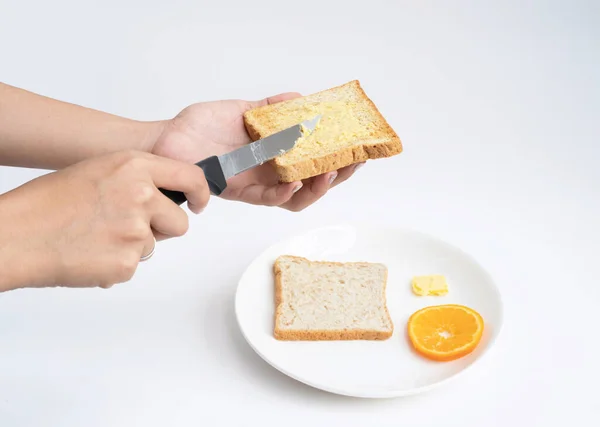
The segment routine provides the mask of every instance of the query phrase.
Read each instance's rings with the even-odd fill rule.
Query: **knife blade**
[[[222,155],[209,157],[196,163],[196,165],[202,168],[210,189],[214,195],[220,195],[226,188],[228,179],[250,169],[263,164],[268,161],[287,152],[293,148],[300,137],[306,132],[312,133],[322,116],[318,115],[313,118],[302,122],[286,129]],[[178,191],[159,189],[168,198],[179,205],[187,200],[184,193]]]

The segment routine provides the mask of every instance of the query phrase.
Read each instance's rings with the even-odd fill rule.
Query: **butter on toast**
[[[308,178],[371,159],[390,157],[403,151],[402,144],[398,136],[363,90],[358,80],[353,80],[343,85],[302,97],[252,109],[244,113],[244,123],[253,142],[321,114],[321,118],[315,130],[299,139],[293,149],[271,161],[281,182],[291,182]]]

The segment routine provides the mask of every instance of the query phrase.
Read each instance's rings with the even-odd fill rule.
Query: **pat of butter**
[[[445,277],[441,275],[430,275],[426,276],[419,276],[413,277],[411,284],[412,284],[412,289],[414,293],[420,296],[437,296],[446,295],[448,292],[448,288]]]

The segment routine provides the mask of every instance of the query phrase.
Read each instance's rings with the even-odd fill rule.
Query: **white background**
[[[192,102],[228,98],[256,99],[289,90],[307,94],[358,78],[402,139],[406,151],[394,158],[370,163],[312,207],[298,214],[213,199],[205,213],[192,219],[188,235],[159,245],[155,258],[141,266],[133,281],[108,290],[24,290],[0,295],[0,426],[155,426],[246,425],[252,419],[263,425],[425,426],[596,425],[598,418],[600,272],[597,268],[600,251],[600,13],[599,2],[447,2],[369,1],[336,5],[333,1],[153,1],[0,0],[0,81],[60,99],[138,119],[168,118]],[[278,373],[252,352],[238,332],[233,312],[233,297],[238,279],[247,264],[266,247],[289,233],[344,220],[368,220],[417,229],[443,238],[471,253],[493,274],[504,296],[506,324],[493,352],[460,379],[429,393],[409,398],[375,401],[344,398],[311,389]],[[1,168],[0,191],[8,190],[44,172]]]

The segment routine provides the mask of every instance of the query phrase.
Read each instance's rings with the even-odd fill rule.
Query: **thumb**
[[[256,101],[248,101],[248,109],[256,108],[259,107],[273,104],[288,100],[294,99],[303,96],[297,92],[286,92],[269,97]]]

